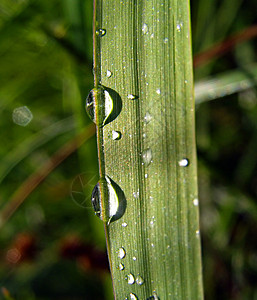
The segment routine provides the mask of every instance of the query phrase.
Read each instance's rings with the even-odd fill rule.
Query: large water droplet
[[[189,164],[189,160],[185,158],[179,161],[179,166],[184,167],[188,166]]]
[[[97,30],[96,31],[96,35],[100,37],[102,37],[106,34],[106,30],[102,28]]]
[[[86,110],[90,118],[96,125],[101,127],[109,123],[115,119],[120,113],[122,108],[122,104],[121,99],[117,92],[107,87],[100,86],[91,90],[86,100]]]
[[[128,274],[126,277],[127,282],[128,280],[128,284],[132,285],[133,284],[135,283],[135,279],[133,274],[129,273],[131,274]]]
[[[142,285],[144,282],[143,278],[139,275],[138,274],[136,278],[136,282],[138,285]]]
[[[147,166],[151,163],[152,159],[152,150],[149,148],[148,148],[142,152],[142,157],[143,163],[146,167]]]
[[[119,248],[117,252],[118,254],[118,258],[122,259],[126,256],[126,252],[124,248],[122,247],[120,248]]]
[[[12,115],[12,119],[15,124],[22,126],[26,126],[30,123],[33,118],[33,115],[29,108],[27,106],[23,106],[14,109]]]
[[[109,225],[110,222],[117,220],[122,217],[125,212],[126,206],[126,201],[124,193],[118,185],[109,177],[105,176],[104,178],[101,178],[94,188],[92,193],[92,197],[91,199],[94,210],[96,214],[101,220]]]

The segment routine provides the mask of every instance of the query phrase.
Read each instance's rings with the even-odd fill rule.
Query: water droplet
[[[147,179],[148,178],[148,174],[145,174],[145,178]]]
[[[118,267],[118,271],[119,270],[121,271],[125,269],[125,267],[121,262]]]
[[[130,100],[133,100],[138,99],[138,96],[137,96],[133,94],[128,94],[127,98]]]
[[[156,92],[159,96],[161,94],[161,90],[158,88],[157,90],[156,88]]]
[[[109,123],[115,119],[120,113],[122,108],[122,104],[121,99],[117,92],[107,87],[100,86],[97,88],[95,88],[90,91],[86,100],[86,110],[91,120],[98,126],[103,126]]]
[[[26,127],[24,126],[26,126],[30,123],[33,118],[33,115],[29,108],[27,106],[23,106],[14,109],[12,115],[12,119],[14,123],[20,126]]]
[[[153,32],[150,36],[150,38],[154,38],[154,34]]]
[[[148,28],[147,24],[144,23],[142,27],[142,30],[143,34],[148,34],[149,30],[148,32]]]
[[[125,212],[126,206],[126,201],[125,196],[123,192],[119,186],[109,177],[105,176],[104,178],[101,178],[94,188],[93,190],[91,199],[94,210],[96,214],[102,221],[107,223],[108,226],[110,222],[117,220],[122,217]]]
[[[106,35],[106,30],[102,28],[103,29],[100,29],[96,30],[96,35],[100,37],[104,37],[102,36]]]
[[[144,117],[144,123],[147,124],[151,121],[152,117],[149,112],[146,112],[145,116]]]
[[[199,204],[199,202],[197,198],[196,197],[193,201],[194,206],[198,206]]]
[[[136,282],[138,285],[142,285],[144,282],[143,278],[139,275],[138,274],[136,278]]]
[[[181,24],[177,24],[176,28],[179,33],[181,30]]]
[[[133,196],[136,200],[139,196],[139,191],[135,192],[133,192]]]
[[[200,235],[200,230],[196,230],[196,236],[199,237]]]
[[[115,140],[120,140],[122,136],[122,135],[120,131],[114,131],[113,129],[112,134],[112,139]]]
[[[164,38],[164,40],[163,40],[165,44],[168,43],[168,38],[166,38],[168,37]]]
[[[130,300],[138,300],[138,298],[135,294],[131,293],[130,292],[129,298],[130,296]]]
[[[179,161],[179,166],[184,167],[188,166],[189,164],[189,160],[185,158]]]
[[[112,76],[112,72],[109,70],[107,70],[106,74],[107,78],[110,78]]]
[[[126,277],[127,282],[128,280],[128,284],[132,285],[133,284],[135,283],[135,279],[133,274],[129,273],[131,274],[128,274]]]
[[[125,249],[122,247],[120,248],[119,248],[117,252],[118,254],[118,258],[123,259],[126,255]]]
[[[122,227],[127,227],[127,223],[123,222],[122,225]]]
[[[132,258],[135,262],[137,258],[135,256]]]
[[[152,162],[152,150],[149,148],[148,148],[142,152],[142,157],[143,163],[146,167],[147,166]]]

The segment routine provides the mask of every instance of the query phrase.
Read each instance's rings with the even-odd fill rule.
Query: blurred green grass
[[[57,151],[76,136],[90,122],[84,111],[83,102],[88,92],[93,87],[92,62],[92,1],[72,0],[33,1],[25,0],[2,0],[0,4],[0,120],[1,135],[0,188],[0,208],[2,212],[19,186]],[[112,290],[105,251],[105,242],[102,224],[93,214],[88,196],[91,192],[91,184],[82,187],[85,199],[82,206],[71,197],[72,184],[79,174],[93,183],[98,179],[97,155],[95,138],[91,138],[65,160],[30,194],[24,202],[0,228],[0,287],[6,288],[14,299],[112,299]],[[197,135],[199,170],[199,183],[205,293],[206,299],[257,299],[257,244],[255,239],[257,227],[257,174],[256,170],[257,158],[255,151],[257,144],[257,107],[256,86],[255,81],[250,88],[231,95],[224,94],[224,98],[205,102],[197,106]],[[237,0],[211,1],[198,0],[192,2],[192,36],[194,54],[199,53],[226,39],[230,36],[256,23],[257,2],[252,0],[245,2]],[[220,57],[210,59],[195,69],[195,82],[207,78],[215,80],[219,73],[232,70],[244,70],[246,65],[256,64],[256,38],[236,45]],[[12,113],[15,108],[27,105],[35,117],[25,128],[12,122]]]

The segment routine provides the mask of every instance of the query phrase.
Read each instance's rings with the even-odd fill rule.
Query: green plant
[[[93,201],[96,212],[104,222],[115,297],[117,299],[189,299],[202,299],[202,285],[199,231],[194,123],[194,107],[189,9],[189,1],[162,1],[155,3],[144,1],[105,1],[95,0],[94,20],[94,60],[95,88],[88,97],[86,107],[91,118],[97,125],[98,148],[100,175],[100,180],[93,193]]]

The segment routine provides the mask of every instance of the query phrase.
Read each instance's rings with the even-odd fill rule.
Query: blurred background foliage
[[[102,224],[94,215],[90,202],[90,193],[98,178],[97,154],[94,130],[83,108],[84,99],[93,85],[92,64],[92,18],[93,0],[0,0],[0,114],[1,138],[0,155],[0,299],[113,299]],[[192,13],[192,39],[194,56],[197,107],[196,115],[199,179],[199,193],[201,220],[204,283],[206,299],[257,299],[257,241],[256,237],[257,227],[257,158],[256,151],[257,143],[256,46],[257,1],[236,0],[191,1]],[[20,126],[13,122],[13,109],[28,106],[34,117],[27,126]]]

